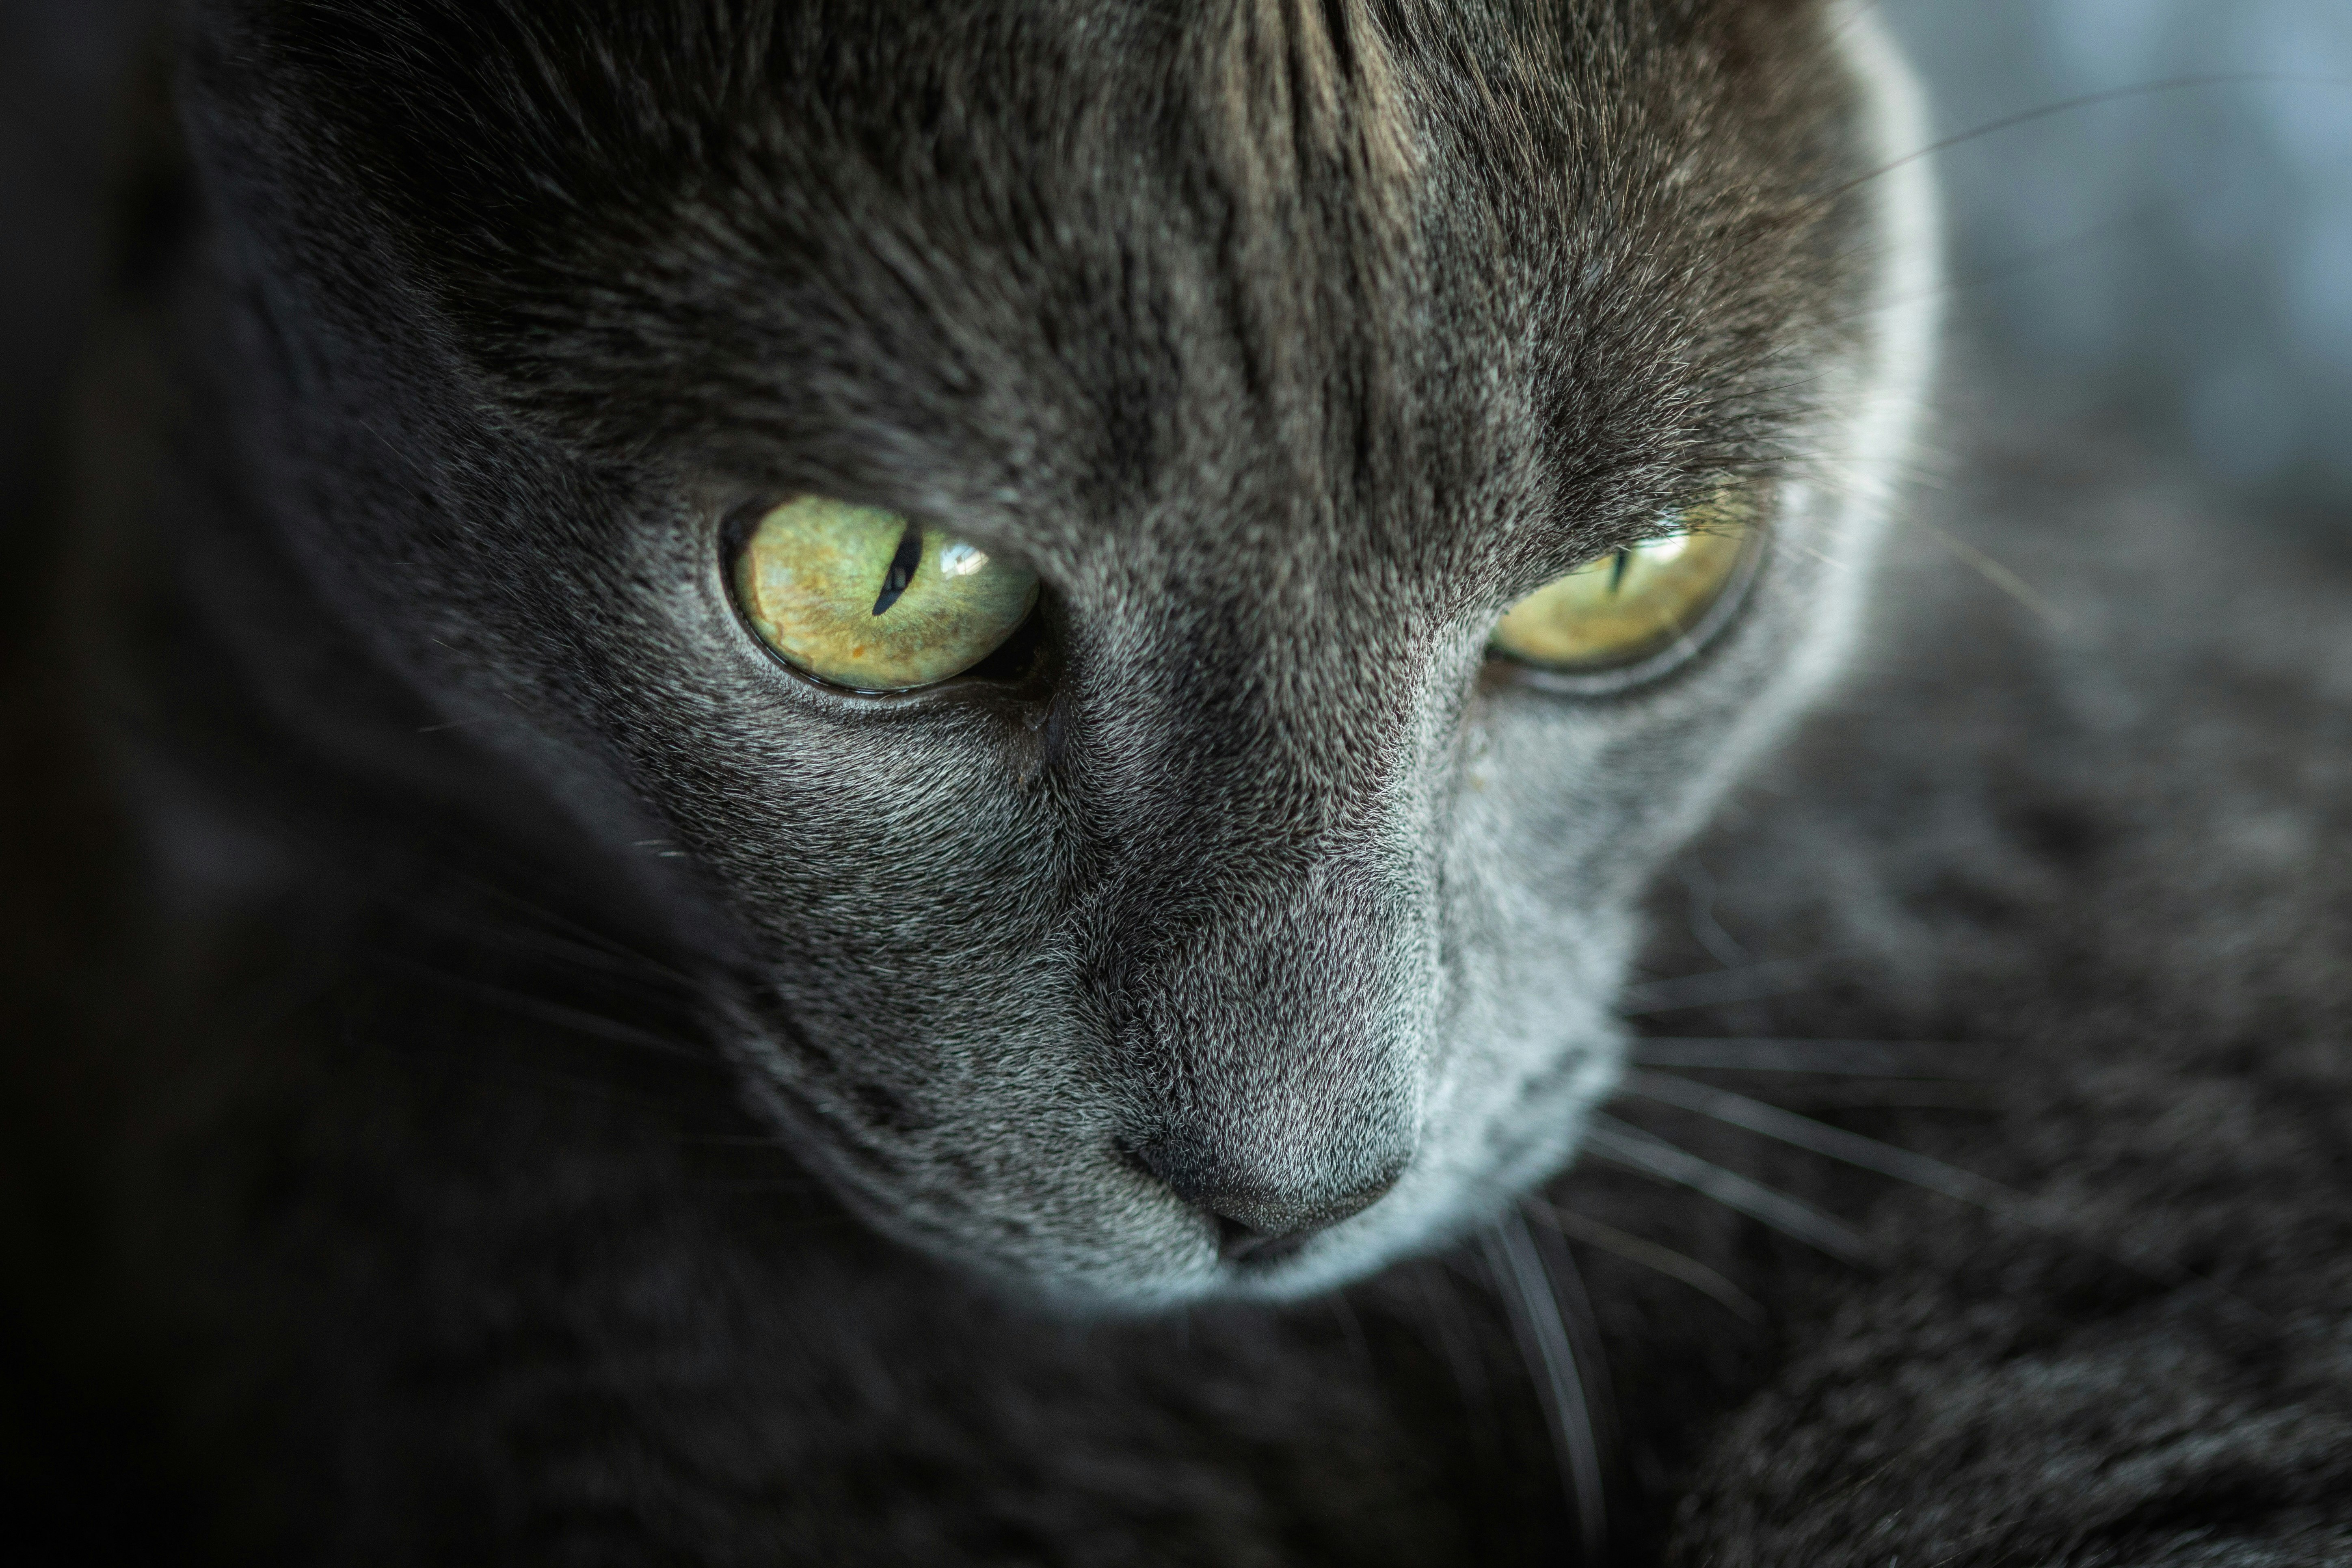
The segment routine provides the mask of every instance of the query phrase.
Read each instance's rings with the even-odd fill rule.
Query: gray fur
[[[2342,889],[2321,868],[2343,831],[2342,563],[2267,557],[2182,498],[1990,445],[1965,445],[1950,500],[1913,492],[1885,578],[1871,574],[1927,369],[1934,245],[1902,82],[1864,17],[1789,0],[950,5],[584,0],[564,6],[191,0],[173,35],[184,147],[155,115],[71,420],[66,515],[26,559],[51,610],[7,656],[5,1033],[0,1477],[26,1556],[222,1562],[1334,1563],[2326,1563],[2346,1543]],[[1042,667],[907,699],[852,699],[797,679],[756,648],[720,587],[723,536],[739,509],[799,486],[907,509],[1024,555],[1049,585]],[[1727,467],[1774,479],[1774,543],[1740,609],[1695,657],[1627,682],[1544,682],[1484,663],[1485,631],[1515,595],[1645,530]],[[1856,1171],[1628,1089],[1593,1159],[1557,1175],[1619,1082],[1625,1012],[1658,1033],[1930,1044],[1764,1053],[1856,1072],[1713,1077],[1912,1151]],[[1773,1189],[1860,1268],[1607,1162],[1646,1136]],[[1192,1195],[1278,1228],[1360,1202],[1395,1186],[1284,1260],[1233,1265]],[[1448,1245],[1517,1205],[1488,1254]],[[1926,1058],[1965,1082],[1867,1077]]]
[[[1607,1007],[1646,874],[1833,656],[1868,544],[1924,345],[1877,306],[1926,277],[1891,216],[1902,181],[1844,189],[1907,142],[1873,103],[1891,68],[1809,6],[1718,6],[1570,16],[1284,4],[945,12],[824,75],[805,41],[857,36],[859,11],[741,15],[660,7],[633,37],[584,11],[537,67],[501,55],[545,23],[481,24],[482,52],[429,76],[451,24],[310,8],[217,11],[198,27],[197,147],[289,363],[253,437],[308,480],[279,528],[320,590],[442,718],[517,757],[618,858],[655,842],[685,854],[628,868],[733,969],[709,992],[771,1113],[876,1224],[1026,1286],[1106,1305],[1314,1290],[1455,1237],[1563,1162],[1618,1053]],[[720,525],[751,498],[806,485],[931,519],[1033,563],[1051,586],[1057,668],[1045,692],[842,699],[792,678],[747,637],[722,586]],[[1487,629],[1512,597],[1662,519],[1727,465],[1763,465],[1779,479],[1773,561],[1732,635],[1674,678],[1584,702],[1481,672]],[[1152,1171],[1268,1222],[1392,1193],[1273,1269],[1221,1263],[1213,1223]],[[465,136],[499,150],[501,184],[566,193],[488,233],[469,186],[418,188]],[[416,85],[387,110],[347,73],[404,47]],[[605,124],[624,92],[645,97],[648,124]]]

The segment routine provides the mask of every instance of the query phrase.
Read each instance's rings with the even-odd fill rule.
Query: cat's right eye
[[[1759,502],[1756,487],[1735,481],[1723,484],[1708,500],[1682,513],[1675,531],[1613,552],[1548,584],[1513,605],[1497,626],[1490,641],[1494,653],[1524,665],[1571,674],[1604,673],[1644,663],[1687,641],[1738,583],[1757,547]]]
[[[1036,574],[971,543],[886,510],[803,495],[767,510],[741,541],[731,571],[737,601],[752,629],[782,660],[819,679],[856,691],[891,693],[932,685],[969,670],[1002,647],[1023,624],[1038,600]]]

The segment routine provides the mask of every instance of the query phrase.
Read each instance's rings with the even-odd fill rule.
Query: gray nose
[[[1218,1220],[1221,1253],[1228,1261],[1266,1264],[1295,1251],[1308,1238],[1370,1207],[1395,1185],[1412,1152],[1408,1139],[1394,1135],[1358,1140],[1279,1175],[1218,1154],[1203,1139],[1180,1133],[1160,1137],[1135,1149],[1139,1161],[1180,1197]]]

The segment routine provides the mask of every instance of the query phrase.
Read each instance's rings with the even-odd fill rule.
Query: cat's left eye
[[[1711,498],[1680,514],[1675,531],[1617,551],[1553,582],[1513,605],[1492,634],[1492,651],[1518,663],[1574,675],[1617,671],[1649,661],[1690,640],[1738,585],[1757,548],[1759,503],[1757,487],[1735,482],[1721,486]]]
[[[1027,618],[1040,593],[1036,574],[976,545],[886,510],[804,495],[767,510],[741,542],[732,569],[735,594],[745,617],[761,640],[790,665],[827,682],[860,692],[892,692],[932,685],[973,668],[1006,643]]]

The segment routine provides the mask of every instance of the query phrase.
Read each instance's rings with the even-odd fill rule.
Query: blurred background
[[[2319,511],[2352,496],[2352,0],[1876,0],[1927,79],[1945,135],[2095,95],[2187,78],[2240,76],[2264,79],[2184,86],[2053,113],[1953,147],[1937,159],[1951,202],[1955,321],[1990,385],[2041,418],[2095,417],[2126,425],[2219,485],[2285,508]],[[51,394],[94,277],[98,236],[86,202],[107,140],[106,101],[146,0],[0,0],[0,496],[37,435],[36,412]]]
[[[2084,105],[1960,143],[1937,155],[1949,208],[1956,325],[2011,395],[2034,403],[2035,416],[2105,416],[2238,492],[2304,510],[2352,498],[2352,0],[1878,0],[1929,85],[1941,135],[1955,136],[2037,110],[2150,84],[2237,76]]]

